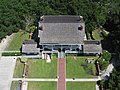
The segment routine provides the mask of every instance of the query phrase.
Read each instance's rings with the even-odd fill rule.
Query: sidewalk
[[[52,82],[50,81],[56,82],[59,80],[57,79],[49,79],[45,78],[47,79],[39,78],[24,78],[26,79],[22,78],[14,78],[11,80],[16,81],[22,80],[25,81],[31,81],[42,82],[40,81],[45,82],[50,82],[48,81]],[[69,82],[91,82],[89,81],[94,82],[95,82],[101,79],[99,78],[88,78],[80,79],[78,78],[73,80],[72,78],[66,78],[66,81]]]
[[[23,86],[22,90],[27,90],[28,86],[28,82],[24,82],[23,85]]]
[[[12,57],[1,57],[0,60],[1,58],[0,63],[0,90],[10,90],[11,85],[12,81],[13,74],[16,62],[16,59]]]
[[[94,79],[90,78],[85,78],[81,79],[66,79],[66,82],[95,82],[101,79],[97,78],[92,78]]]
[[[35,82],[44,81],[48,81],[46,82],[51,81],[49,82],[53,81],[57,82],[59,80],[57,79],[50,79],[38,78],[14,78],[11,80],[16,81],[20,81],[18,80],[27,81],[37,81]]]

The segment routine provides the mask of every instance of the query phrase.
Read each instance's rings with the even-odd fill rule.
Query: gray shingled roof
[[[83,44],[84,35],[85,35],[84,27],[84,23],[81,23],[79,20],[78,22],[79,16],[59,16],[61,17],[57,16],[44,16],[44,20],[43,18],[44,22],[42,24],[42,22],[40,23],[43,28],[43,31],[39,30],[40,32],[39,31],[40,40],[40,44]],[[81,24],[83,26],[83,30],[78,30],[78,28]]]
[[[22,49],[22,53],[39,53],[39,48],[37,48],[37,43],[32,40],[26,40],[23,42]]]
[[[64,16],[66,15],[62,15],[54,16],[46,15],[42,17],[44,18],[40,21],[43,23],[79,23],[84,22],[83,19],[80,18],[80,16],[72,16],[68,15]]]
[[[33,40],[25,40],[24,39],[23,44],[38,44]]]
[[[85,42],[84,40],[84,45],[83,49],[84,53],[102,53],[102,48],[100,42],[95,40],[86,40]]]

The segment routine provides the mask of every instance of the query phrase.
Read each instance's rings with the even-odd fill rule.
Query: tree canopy
[[[120,0],[8,0],[0,0],[0,40],[7,35],[11,34],[20,30],[24,30],[29,32],[29,30],[32,31],[34,30],[38,20],[41,15],[80,15],[84,17],[86,28],[86,32],[93,33],[91,32],[97,28],[101,27],[111,33],[106,37],[104,38],[103,43],[106,47],[103,49],[106,49],[113,53],[113,52],[118,54],[119,58],[120,58],[120,15]],[[109,54],[104,54],[104,58],[107,62],[110,58],[108,57],[112,56]],[[111,89],[109,90],[118,90],[118,89],[114,89],[111,87],[114,81],[115,80],[110,80],[110,85],[108,85]],[[116,76],[115,79],[116,80],[120,80],[120,78]],[[117,84],[119,89],[120,86],[120,83],[119,85]],[[119,74],[115,73],[113,73],[117,75]],[[106,65],[106,62],[105,64],[102,65]],[[110,76],[113,77],[114,75]],[[119,82],[120,82],[120,81],[116,81]]]
[[[96,28],[98,26],[102,24],[104,24],[106,15],[106,10],[104,6],[101,7],[100,3],[97,2],[99,1],[85,0],[10,0],[9,2],[6,0],[1,0],[0,3],[0,23],[0,38],[4,37],[5,35],[10,34],[19,30],[20,29],[24,29],[30,25],[36,23],[38,19],[41,15],[81,15],[84,17],[86,24],[86,29],[89,33],[90,32]],[[103,12],[104,10],[104,14]],[[32,18],[32,22],[31,20]]]
[[[86,28],[86,32],[92,33],[91,32],[94,30],[99,27],[103,27],[104,28],[108,31],[112,33],[112,34],[110,37],[114,40],[110,40],[110,43],[114,44],[112,45],[117,45],[115,48],[116,52],[120,52],[120,48],[118,44],[120,44],[120,36],[119,38],[120,30],[120,1],[118,0],[77,0],[10,0],[8,3],[8,0],[1,0],[0,3],[0,39],[1,39],[8,34],[19,31],[20,29],[23,30],[29,31],[31,26],[36,25],[38,20],[41,15],[80,15],[84,17]]]

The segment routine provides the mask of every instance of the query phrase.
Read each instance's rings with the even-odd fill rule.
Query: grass
[[[57,83],[55,82],[29,82],[28,85],[28,90],[57,90]]]
[[[16,62],[16,67],[15,68],[13,77],[17,78],[18,76],[19,78],[22,77],[23,70],[24,66],[23,62],[22,64],[18,59]]]
[[[105,30],[104,30],[97,29],[92,32],[92,33],[95,40],[101,40],[105,38],[103,37],[105,37],[110,33]]]
[[[20,31],[16,33],[15,33],[11,41],[8,46],[7,48],[6,46],[6,50],[20,50],[21,47],[24,40],[29,38],[28,35],[29,37],[28,33],[22,32],[24,31]]]
[[[41,59],[28,59],[27,62],[27,78],[56,78],[57,76],[57,58],[53,57],[52,56],[52,60],[51,63],[46,63],[46,61]],[[14,73],[14,77],[16,78],[20,78],[21,77],[23,72],[24,64],[19,61],[20,60],[17,60],[15,69]]]
[[[19,82],[17,81],[13,81],[11,85],[11,86],[10,90],[20,90],[18,89],[19,87]]]
[[[50,63],[46,63],[46,61],[41,59],[28,59],[27,63],[28,65],[28,74],[27,78],[56,78],[57,74],[57,59],[54,55],[52,58],[52,62]],[[94,76],[86,72],[86,70],[81,66],[84,62],[86,58],[92,58],[96,59],[99,57],[91,56],[80,56],[76,57],[76,59],[75,61],[72,55],[71,56],[67,56],[66,59],[67,60],[66,67],[67,65],[66,70],[66,77],[69,78],[87,78],[91,77],[91,78]],[[57,83],[55,82],[29,82],[28,85],[28,90],[57,90]],[[67,82],[67,85],[66,83],[67,90],[95,90],[95,84],[97,83],[93,82]],[[17,60],[14,76],[15,77],[21,77],[23,70],[23,64],[19,61]],[[18,82],[12,82],[11,90],[16,90],[16,87],[19,85]],[[94,64],[90,64],[91,67],[91,65],[93,66]]]
[[[96,70],[95,67],[95,65],[93,63],[91,64],[86,65],[89,67],[87,67],[86,68],[86,69],[82,66],[85,62],[86,59],[89,58],[95,58],[95,59],[98,57],[93,57],[89,56],[91,57],[87,56],[88,57],[84,56],[81,56],[76,58],[76,60],[74,60],[73,56],[69,56],[65,59],[67,59],[66,63],[67,61],[66,66],[66,77],[69,78],[89,78],[96,77],[87,71],[91,71],[90,70],[86,70],[87,68],[92,67],[92,69]]]
[[[28,77],[31,78],[56,78],[57,76],[57,60],[55,57],[53,58],[51,63],[46,63],[46,61],[41,59],[35,59],[37,60],[32,59],[28,60]]]
[[[101,30],[97,29],[92,32],[94,33],[92,33],[95,40],[102,40],[104,38],[100,35],[100,31]]]
[[[52,62],[50,63],[46,63],[46,61],[41,59],[28,59],[27,64],[28,65],[27,68],[27,78],[56,78],[57,76],[57,59],[54,55],[52,58]],[[85,62],[86,59],[88,58],[92,58],[96,59],[98,57],[88,56],[81,56],[76,58],[78,59],[74,60],[74,59],[72,55],[71,56],[67,56],[66,61],[67,59],[66,64],[66,77],[69,78],[91,78],[96,76],[92,75],[91,71],[92,73],[92,71],[95,72],[96,68],[95,70],[95,65],[93,63],[89,64],[87,64],[86,68],[82,66]],[[14,73],[14,77],[21,77],[23,72],[23,67],[24,67],[23,63],[22,63],[19,61],[17,61],[16,66]]]
[[[96,90],[95,85],[97,84],[94,82],[67,82],[66,86],[67,90]]]
[[[57,90],[57,82],[28,82],[28,89],[26,90]],[[18,89],[19,87],[19,82],[17,81],[13,81],[11,86],[10,90],[20,90]]]

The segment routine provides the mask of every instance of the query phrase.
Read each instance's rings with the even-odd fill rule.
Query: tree
[[[107,44],[105,45],[110,46],[108,44],[112,44],[111,45],[112,46],[108,48],[111,48],[111,52],[118,53],[119,55],[120,49],[120,36],[119,38],[120,32],[120,1],[118,0],[114,0],[110,1],[112,0],[107,0],[108,5],[107,3],[106,7],[108,12],[107,13],[106,22],[103,26],[106,30],[110,32],[109,36],[105,39],[110,42],[106,42],[109,43]]]
[[[107,86],[109,87],[105,87],[111,90],[120,90],[120,72],[119,67],[116,67],[113,71],[108,81],[108,85]]]
[[[0,35],[0,39],[8,34],[10,34],[17,31],[21,28],[21,22],[20,24],[21,20],[19,16],[19,12],[18,14],[17,10],[19,6],[19,2],[16,0],[11,0],[8,2],[7,0],[3,0],[1,1],[0,2],[0,9],[1,7],[0,14],[0,18],[1,16],[0,20],[1,18],[0,23],[0,32],[1,30]]]
[[[111,58],[111,53],[107,52],[109,51],[103,50],[102,55],[98,60],[100,64],[100,69],[102,70],[107,69],[105,68],[109,65]]]
[[[103,58],[107,61],[110,61],[111,59],[111,53],[107,52],[109,51],[103,50],[102,54]]]

